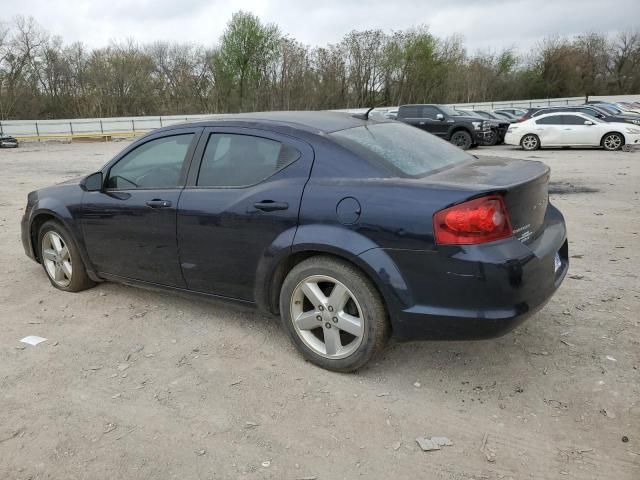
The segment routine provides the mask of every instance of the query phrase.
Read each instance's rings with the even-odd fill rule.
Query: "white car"
[[[504,143],[511,145],[519,145],[525,150],[535,150],[542,147],[590,146],[595,147],[602,147],[607,150],[619,150],[625,145],[640,145],[640,127],[626,123],[604,122],[587,114],[563,112],[540,115],[520,123],[511,124],[505,136]]]

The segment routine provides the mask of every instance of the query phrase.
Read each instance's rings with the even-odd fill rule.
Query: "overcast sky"
[[[241,9],[255,13],[264,21],[278,24],[283,32],[308,45],[324,45],[337,42],[350,30],[383,29],[387,31],[405,29],[424,23],[439,37],[462,33],[468,50],[517,46],[522,50],[528,49],[545,36],[554,35],[569,36],[587,31],[610,33],[637,28],[640,23],[640,0],[519,0],[227,0],[0,0],[0,19],[7,21],[15,15],[33,16],[44,28],[68,42],[81,41],[92,47],[105,46],[112,40],[133,38],[143,43],[162,39],[210,45],[216,43],[233,12]]]

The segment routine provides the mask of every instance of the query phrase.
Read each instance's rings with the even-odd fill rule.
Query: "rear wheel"
[[[605,150],[613,151],[621,149],[624,144],[624,139],[621,134],[617,133],[607,133],[603,138],[601,142],[602,145]]]
[[[78,292],[90,288],[96,284],[88,276],[78,250],[70,233],[59,223],[55,221],[47,221],[40,228],[38,237],[39,257],[46,273],[52,285],[61,290],[71,292]]]
[[[537,135],[532,134],[528,134],[523,137],[521,141],[521,145],[524,150],[531,151],[536,150],[540,148],[540,141]]]
[[[369,280],[359,271],[347,263],[337,259],[326,257],[312,257],[294,267],[284,281],[280,296],[280,309],[283,325],[295,345],[307,359],[326,369],[342,372],[350,372],[363,366],[383,350],[389,333],[387,314],[379,294]]]
[[[450,142],[455,145],[464,150],[466,150],[470,148],[472,144],[472,138],[469,132],[465,130],[458,130],[453,133],[451,137]]]

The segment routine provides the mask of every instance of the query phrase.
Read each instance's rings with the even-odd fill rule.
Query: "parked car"
[[[491,112],[491,113],[502,118],[510,121],[511,122],[517,122],[520,118],[520,117],[507,112],[497,111],[496,111]]]
[[[596,107],[604,111],[610,115],[631,115],[636,116],[636,114],[632,112],[626,112],[620,109],[617,105],[610,103],[602,101],[589,101],[586,105],[591,105]]]
[[[464,115],[452,108],[444,105],[420,104],[399,106],[397,120],[419,128],[448,141],[464,150],[471,148],[483,143],[486,137],[490,135],[491,129],[488,121],[480,119],[475,116]]]
[[[596,147],[600,146],[607,150],[619,150],[626,144],[638,144],[640,140],[640,128],[626,123],[608,123],[586,114],[580,113],[547,113],[510,126],[505,139],[505,143],[511,145],[519,145],[525,150],[535,150],[542,147],[581,146]]]
[[[489,123],[490,133],[485,134],[482,143],[484,145],[491,146],[502,143],[510,122],[503,120],[489,119],[478,112],[474,111],[459,109],[455,109],[465,116],[472,116],[484,120]]]
[[[510,124],[516,121],[515,119],[512,119],[508,117],[484,110],[473,110],[475,113],[487,119],[503,121],[507,120]]]
[[[640,108],[637,107],[628,103],[620,102],[618,102],[614,104],[614,105],[621,110],[622,113],[628,115],[640,115]]]
[[[396,109],[389,109],[384,115],[386,118],[391,119],[396,119],[397,117],[398,111],[397,107]]]
[[[17,148],[18,146],[18,140],[12,136],[6,135],[0,135],[0,148]]]
[[[572,113],[576,112],[583,113],[610,123],[630,123],[640,125],[640,118],[630,115],[610,115],[607,111],[602,109],[597,105],[579,105],[577,106],[541,107],[537,108],[533,108],[519,121],[522,121],[548,113],[559,113],[563,112]]]
[[[248,114],[161,128],[135,141],[94,174],[29,193],[22,223],[22,239],[26,255],[41,263],[53,287],[73,293],[92,287],[98,281],[109,280],[238,301],[280,316],[285,330],[305,358],[325,368],[343,372],[358,369],[383,349],[389,334],[403,340],[484,338],[503,334],[540,309],[560,286],[568,267],[568,246],[563,216],[548,200],[549,168],[542,163],[523,160],[478,159],[429,134],[399,122],[367,120],[336,112],[275,112]]]
[[[494,112],[499,113],[506,113],[511,115],[517,118],[521,117],[527,113],[528,109],[526,108],[504,107],[506,108],[499,108],[494,110]]]

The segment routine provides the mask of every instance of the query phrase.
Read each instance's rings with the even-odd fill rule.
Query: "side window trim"
[[[193,128],[177,129],[151,135],[142,142],[133,144],[121,152],[108,163],[102,170],[106,185],[111,169],[130,154],[147,143],[160,139],[180,135],[185,135],[192,134],[193,138],[184,158],[177,186],[162,188],[158,187],[140,188],[105,188],[105,191],[113,192],[124,191],[167,190],[181,189],[186,186],[189,171],[194,160],[194,154],[202,136],[203,128]]]
[[[278,173],[299,161],[305,155],[304,151],[307,148],[300,148],[296,144],[302,142],[299,139],[275,132],[246,127],[235,127],[220,126],[205,128],[201,134],[193,155],[193,160],[185,184],[185,188],[203,190],[218,190],[222,189],[227,190],[231,189],[236,190],[251,188],[268,180]],[[276,141],[295,149],[298,153],[298,157],[293,161],[281,167],[273,172],[268,176],[253,184],[238,186],[198,186],[197,182],[209,139],[214,134],[231,134],[251,136]]]

